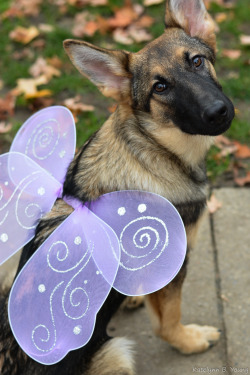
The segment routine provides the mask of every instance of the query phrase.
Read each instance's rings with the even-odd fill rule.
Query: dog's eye
[[[157,93],[161,93],[165,91],[165,89],[166,91],[168,87],[167,84],[159,82],[157,82],[154,86],[154,91]]]
[[[204,62],[204,58],[200,56],[195,56],[192,60],[193,64],[195,68],[198,68],[202,66]]]

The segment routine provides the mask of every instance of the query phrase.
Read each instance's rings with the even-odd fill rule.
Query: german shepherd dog
[[[83,202],[95,200],[102,194],[119,190],[133,189],[154,192],[170,200],[180,213],[185,226],[189,251],[193,246],[198,226],[206,206],[206,180],[205,156],[215,137],[228,129],[234,116],[234,108],[231,102],[223,93],[214,71],[216,44],[213,21],[207,12],[202,0],[166,0],[165,33],[135,54],[124,51],[102,49],[82,41],[66,40],[63,45],[70,58],[79,71],[96,85],[105,96],[115,98],[118,102],[118,107],[100,129],[80,149],[69,167],[63,189],[64,196],[76,198]],[[131,344],[126,338],[109,338],[106,332],[107,324],[125,297],[113,289],[98,314],[95,330],[89,343],[82,348],[71,352],[59,363],[49,366],[39,364],[27,357],[15,341],[8,324],[7,311],[8,293],[0,297],[0,374],[5,375],[71,375],[135,375]],[[161,290],[145,297],[154,332],[184,354],[203,352],[219,339],[220,333],[216,327],[181,324],[181,291],[186,272],[187,259],[181,270],[172,282]],[[40,221],[34,239],[24,247],[18,269],[18,273],[38,247],[73,210],[62,200],[58,199],[51,212]]]

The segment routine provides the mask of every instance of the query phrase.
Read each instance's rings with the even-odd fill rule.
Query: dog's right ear
[[[165,23],[166,27],[175,27],[182,28],[186,33],[192,37],[197,37],[204,40],[207,43],[215,50],[216,46],[215,29],[215,23],[212,18],[208,13],[204,4],[203,0],[166,0],[166,4]]]
[[[81,73],[95,84],[105,96],[114,98],[118,101],[128,100],[130,91],[130,81],[131,75],[127,70],[129,53],[122,51],[114,51],[100,48],[86,42],[74,40],[64,40],[64,47],[72,62]]]

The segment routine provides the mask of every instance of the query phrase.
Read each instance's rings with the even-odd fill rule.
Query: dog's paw
[[[181,325],[175,334],[171,341],[173,341],[169,343],[184,354],[200,353],[205,351],[215,344],[219,340],[221,331],[214,327],[210,326],[200,326],[195,324],[191,324],[185,326]]]
[[[127,297],[124,302],[122,306],[122,308],[126,308],[132,310],[130,309],[135,309],[143,305],[144,303],[144,296],[130,296],[132,297]]]

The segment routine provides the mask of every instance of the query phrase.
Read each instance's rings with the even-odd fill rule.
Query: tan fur
[[[219,338],[220,334],[217,328],[208,326],[201,326],[194,324],[187,325],[185,326],[181,324],[181,292],[179,288],[174,288],[169,285],[169,286],[151,295],[146,296],[146,302],[154,331],[156,335],[167,341],[174,347],[184,354],[200,353],[208,349],[212,343],[216,342]]]
[[[86,375],[134,375],[135,373],[132,346],[133,348],[133,342],[125,338],[114,338],[104,344],[100,350],[93,357]]]

